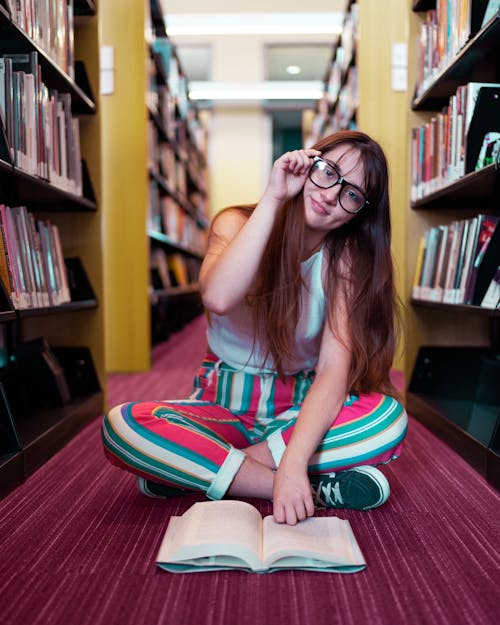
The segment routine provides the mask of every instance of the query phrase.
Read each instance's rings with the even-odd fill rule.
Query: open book
[[[181,516],[171,517],[156,560],[159,567],[171,572],[197,572],[227,569],[240,569],[261,573],[287,569],[296,569],[348,573],[362,570],[366,564],[348,521],[333,517],[311,517],[293,526],[275,523],[272,516],[262,518],[258,510],[251,504],[235,500],[222,500],[196,503]]]

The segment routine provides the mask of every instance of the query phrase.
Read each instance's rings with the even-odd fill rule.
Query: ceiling
[[[220,0],[215,0],[208,3],[204,0],[165,0],[163,4],[166,18],[167,28],[184,18],[189,23],[196,21],[198,15],[201,19],[201,24],[228,20],[235,24],[245,24],[256,16],[262,21],[268,16],[270,24],[285,24],[294,19],[304,22],[315,17],[324,21],[332,19],[337,24],[341,24],[347,0],[316,0],[313,12],[304,13],[304,1],[290,0],[255,0],[249,1],[235,0],[229,4]],[[262,57],[254,62],[263,62],[262,75],[263,81],[296,81],[299,85],[301,81],[323,81],[331,60],[333,46],[337,37],[332,32],[320,34],[273,34],[270,30],[264,35],[252,35],[262,39]],[[225,35],[203,34],[178,35],[168,33],[176,46],[183,69],[190,81],[209,81],[213,80],[214,43]],[[293,75],[286,70],[292,65],[301,69]]]

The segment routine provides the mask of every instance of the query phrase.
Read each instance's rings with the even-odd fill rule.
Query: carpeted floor
[[[418,422],[411,420],[404,456],[384,469],[393,490],[387,505],[370,512],[342,511],[339,516],[349,519],[368,564],[365,571],[350,575],[290,571],[263,575],[234,571],[178,575],[158,570],[154,559],[170,515],[181,513],[203,496],[192,495],[170,500],[149,500],[135,491],[133,478],[108,464],[101,451],[98,421],[88,425],[76,438],[26,482],[0,502],[0,625],[155,625],[160,623],[180,625],[392,625],[399,622],[408,625],[482,625],[498,623],[500,600],[499,580],[500,568],[499,495],[473,469]],[[154,371],[145,375],[115,375],[110,378],[109,403],[148,398],[183,397],[189,392],[192,375],[204,350],[204,319],[199,318],[154,351]],[[271,513],[271,504],[265,501],[252,500],[263,513]]]

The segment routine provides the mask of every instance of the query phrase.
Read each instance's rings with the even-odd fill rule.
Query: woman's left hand
[[[290,525],[294,525],[308,517],[313,516],[315,508],[313,500],[311,487],[307,473],[307,468],[301,468],[292,464],[288,463],[283,459],[278,468],[275,475],[273,489],[273,516],[275,521],[279,523],[286,523]]]

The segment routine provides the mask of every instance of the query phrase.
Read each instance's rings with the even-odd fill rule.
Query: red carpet
[[[130,476],[108,465],[101,450],[98,421],[89,425],[72,442],[16,490],[0,502],[0,625],[9,625],[263,625],[384,625],[497,624],[500,604],[499,496],[472,468],[420,424],[411,420],[404,456],[384,469],[393,489],[390,499],[382,508],[369,512],[345,511],[338,515],[350,520],[368,564],[366,571],[351,575],[299,572],[285,572],[261,575],[232,571],[183,575],[170,574],[157,569],[153,561],[170,515],[181,513],[203,496],[194,495],[170,500],[152,500],[139,495]],[[110,377],[109,403],[156,397],[162,398],[187,395],[195,367],[204,350],[204,318],[199,318],[154,351],[154,371],[145,375],[116,375]],[[270,503],[253,499],[262,512],[271,513]]]

